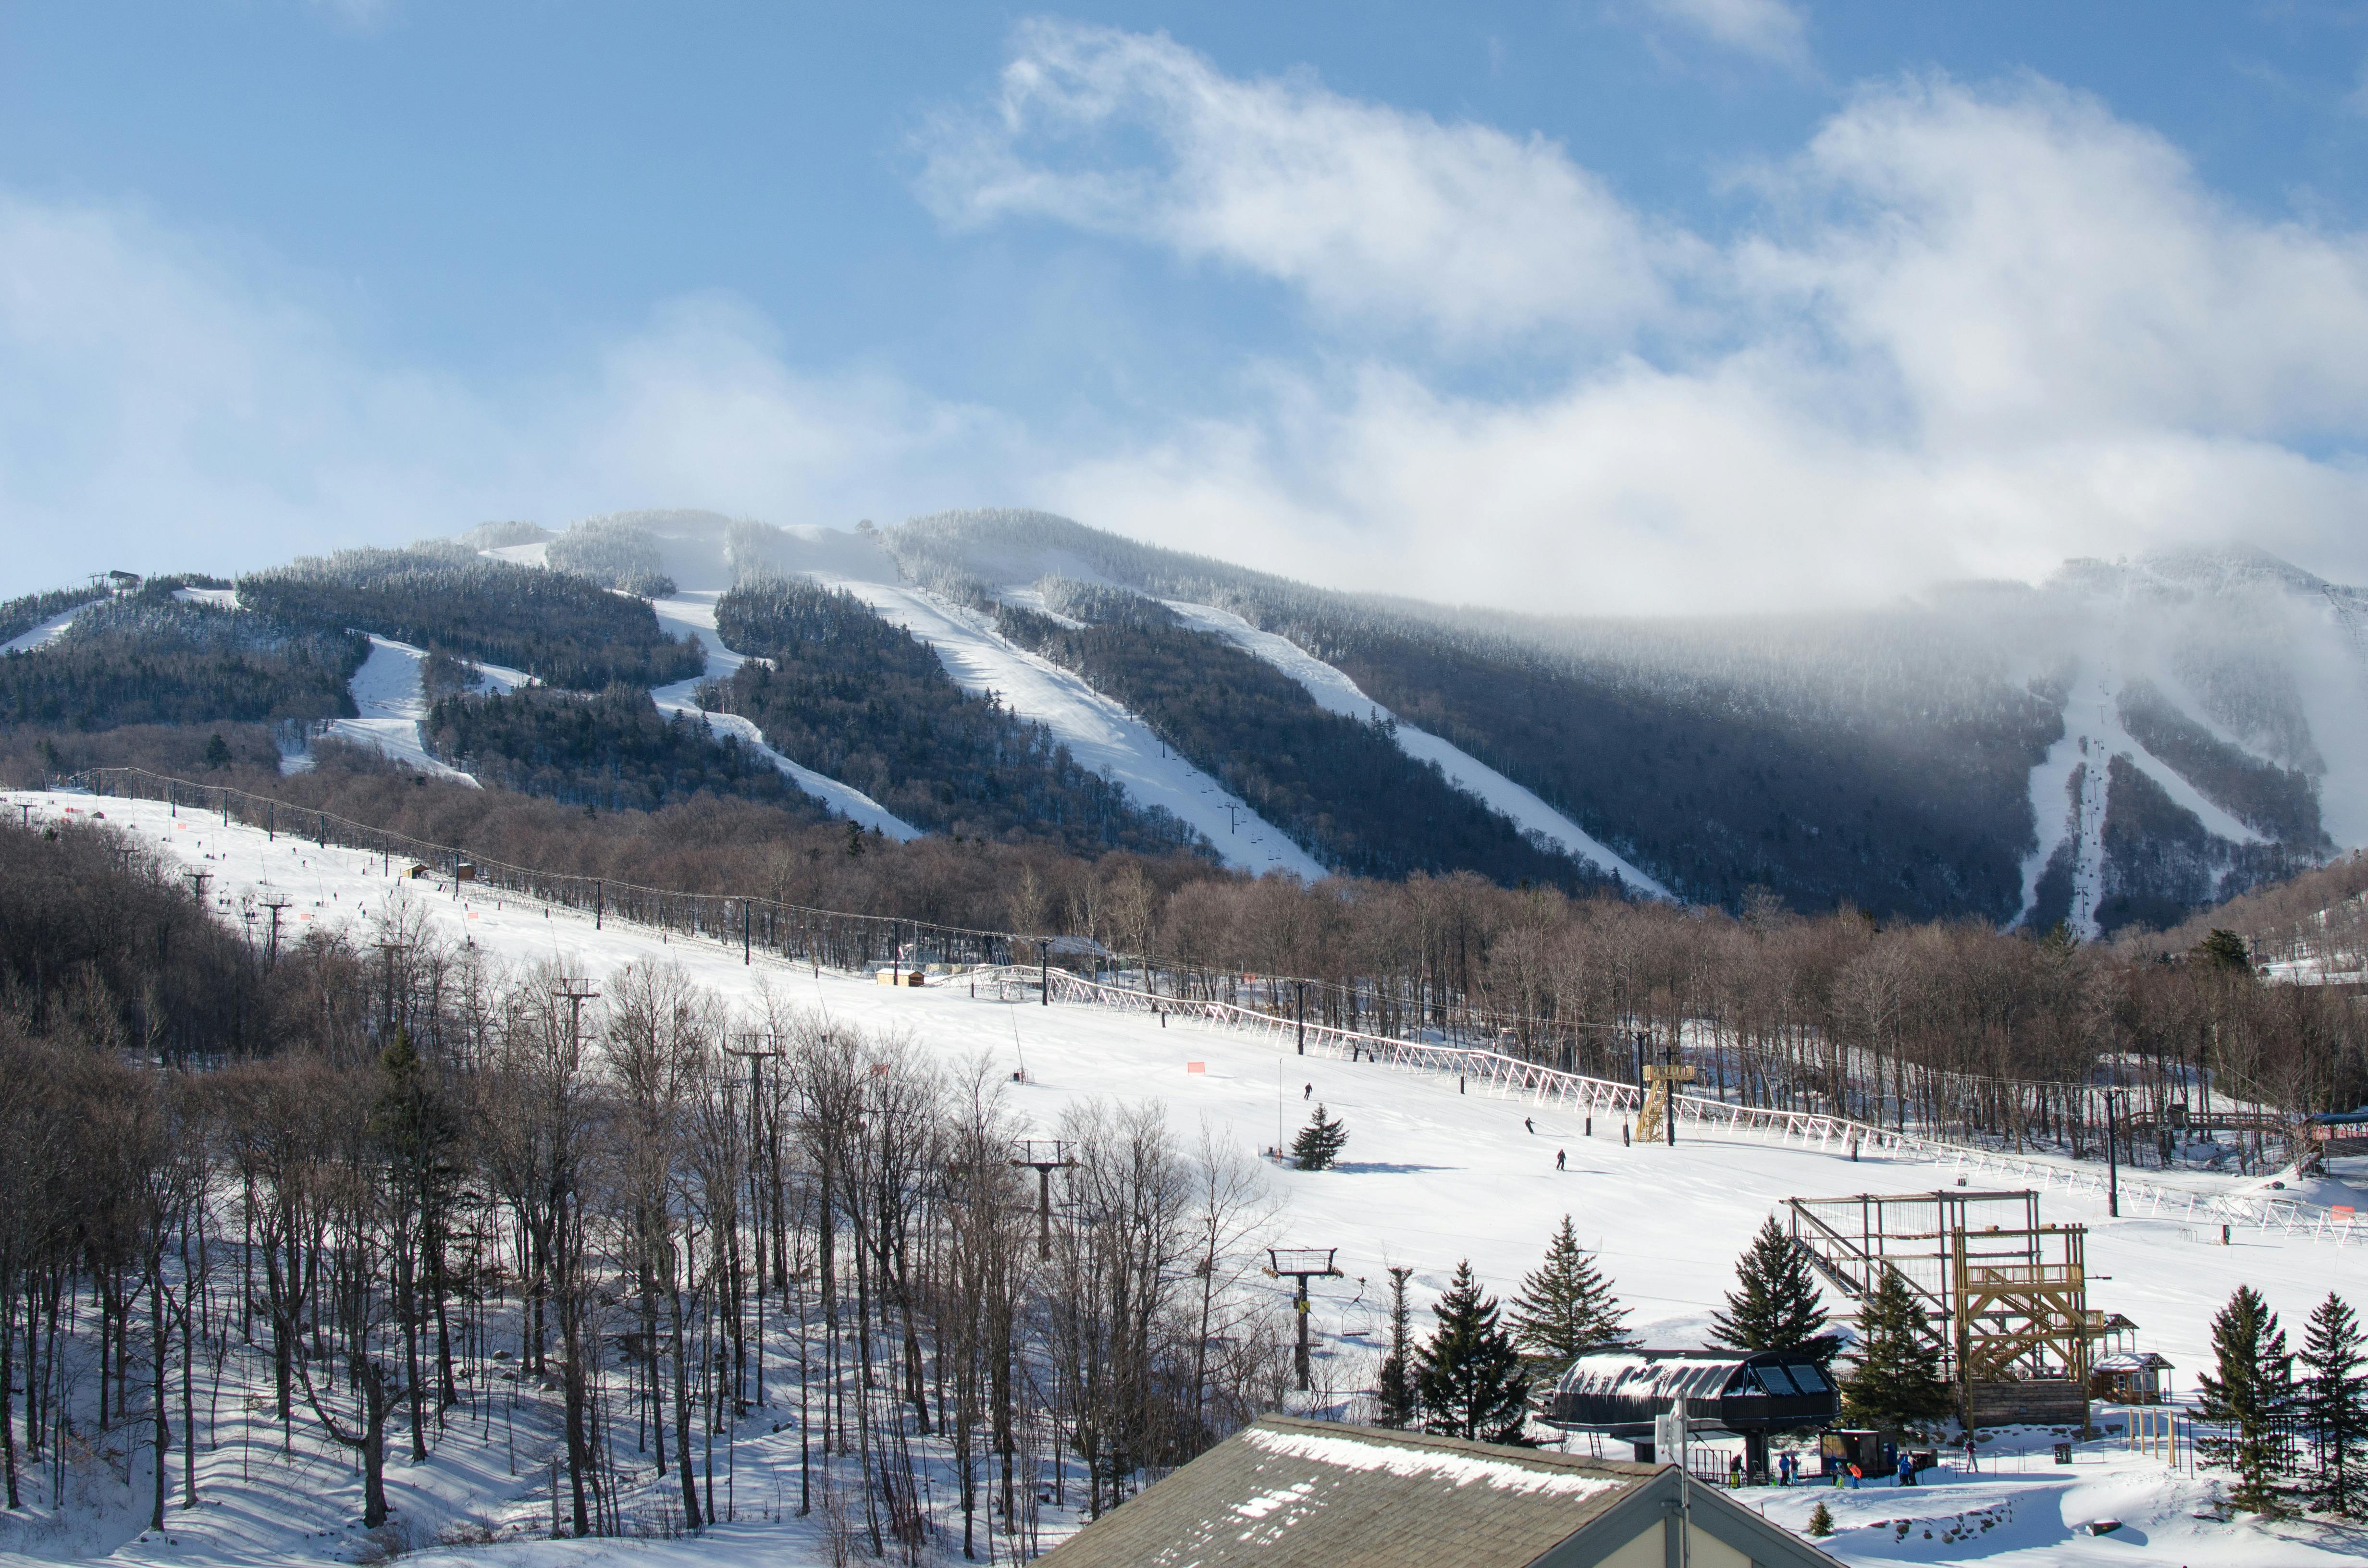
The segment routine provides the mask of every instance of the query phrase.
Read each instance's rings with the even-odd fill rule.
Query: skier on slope
[[[1304,1085],[1303,1098],[1304,1100],[1312,1098],[1312,1082]]]
[[[1532,1119],[1525,1117],[1524,1121],[1525,1130],[1533,1136],[1535,1132],[1534,1123]]]
[[[1555,1167],[1558,1172],[1565,1171],[1566,1167],[1565,1151],[1558,1149],[1555,1156],[1556,1164]]]

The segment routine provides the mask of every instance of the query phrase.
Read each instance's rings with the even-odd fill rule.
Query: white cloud
[[[939,216],[960,226],[1030,216],[1142,241],[1295,287],[1332,317],[1426,326],[1453,344],[1485,343],[1546,326],[1619,334],[1663,307],[1659,244],[1600,180],[1549,141],[1346,99],[1306,79],[1232,79],[1167,37],[1041,21],[1022,25],[996,100],[985,112],[944,119],[926,139],[921,191]]]
[[[1069,464],[1053,493],[1079,516],[1186,547],[1222,549],[1318,580],[1564,610],[1656,610],[1875,599],[1943,575],[2042,575],[2065,557],[2242,537],[2333,573],[2368,574],[2368,543],[2355,524],[2368,497],[2368,247],[2360,236],[2247,214],[2214,196],[2170,144],[2078,95],[2032,78],[1979,92],[1940,79],[1863,91],[1764,181],[1761,220],[1740,238],[1640,241],[1628,251],[1656,273],[1630,297],[1656,302],[1627,318],[1680,331],[1569,342],[1562,384],[1494,398],[1460,393],[1391,347],[1401,271],[1349,246],[1305,276],[1269,265],[1326,312],[1336,345],[1324,367],[1259,366],[1236,419],[1179,429]],[[1297,211],[1301,166],[1261,139],[1167,113],[1170,97],[1125,85],[1093,97],[1103,142],[1042,165],[1016,134],[996,145],[996,178],[972,216],[1019,210],[1161,238],[1184,256],[1206,254],[1197,204],[1174,194],[1256,182],[1274,212]],[[1413,136],[1369,148],[1405,165],[1395,176],[1367,164],[1356,189],[1393,190],[1423,175],[1438,233],[1477,232],[1499,222],[1505,194],[1472,171],[1439,175],[1465,144]],[[1284,90],[1229,81],[1164,40],[1133,40],[1199,103]],[[1563,296],[1539,290],[1496,292],[1489,321],[1507,335],[1562,325]],[[1564,246],[1516,225],[1497,227],[1491,262],[1501,277],[1543,277]],[[1541,187],[1600,190],[1559,148],[1533,144],[1524,176]],[[1357,229],[1358,202],[1321,169],[1306,177],[1326,233]],[[1024,33],[1016,71],[1069,52],[1060,28]],[[1345,123],[1369,111],[1300,84],[1288,95]],[[1117,130],[1155,116],[1158,155],[1134,155]],[[1006,91],[1005,123],[1027,123],[1035,94]],[[1648,233],[1634,217],[1598,220],[1604,232]],[[1078,69],[1078,81],[1130,83],[1130,74]],[[1121,46],[1093,33],[1096,59]]]
[[[2368,580],[2368,246],[2360,234],[2250,214],[2216,197],[2164,140],[2048,83],[1903,82],[1860,94],[1765,178],[1750,232],[1713,238],[1660,232],[1556,146],[1349,101],[1305,81],[1235,81],[1164,39],[1034,27],[980,134],[935,142],[929,197],[959,222],[1056,222],[1259,273],[1303,296],[1326,324],[1316,352],[1246,362],[1223,418],[1137,421],[1130,439],[1050,435],[1014,414],[950,403],[885,372],[807,366],[768,322],[728,298],[676,300],[632,334],[530,380],[480,383],[363,352],[290,281],[125,210],[0,199],[0,592],[77,578],[93,568],[249,567],[337,543],[442,534],[485,517],[564,517],[640,505],[701,506],[794,523],[996,503],[1049,505],[1089,522],[1330,583],[1554,611],[1635,612],[1873,601],[1945,575],[2043,575],[2065,557],[2242,538],[2334,576]],[[1516,390],[1477,391],[1463,347],[1512,341],[1534,351]]]
[[[264,279],[147,217],[114,208],[53,205],[0,195],[0,507],[10,546],[0,557],[0,595],[78,580],[94,569],[238,571],[347,544],[392,542],[451,532],[486,517],[535,516],[550,521],[633,505],[689,505],[790,521],[850,522],[859,516],[962,504],[1027,450],[1023,437],[985,414],[929,400],[882,375],[798,370],[764,321],[726,299],[686,299],[661,308],[643,330],[532,381],[484,386],[370,358],[320,313],[289,302],[290,280]]]
[[[1801,8],[1783,0],[1644,0],[1645,11],[1656,20],[1673,25],[1721,47],[1794,70],[1805,69],[1811,61],[1806,40],[1806,19]]]

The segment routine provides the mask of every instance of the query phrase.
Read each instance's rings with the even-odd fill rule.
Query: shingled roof
[[[1672,1531],[1682,1492],[1675,1467],[1624,1463],[1425,1435],[1268,1416],[1198,1458],[1058,1547],[1042,1561],[1061,1568],[1588,1568],[1648,1531]],[[1774,1568],[1838,1568],[1835,1560],[1703,1484],[1682,1489],[1700,1562],[1745,1562]]]

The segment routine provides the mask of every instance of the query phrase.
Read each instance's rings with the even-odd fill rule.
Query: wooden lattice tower
[[[2103,1319],[2086,1301],[2085,1227],[2042,1224],[2036,1192],[1961,1190],[1787,1200],[1792,1233],[1826,1279],[1852,1302],[1862,1301],[1885,1268],[1897,1274],[1923,1308],[1928,1343],[1947,1377],[1957,1385],[1961,1417],[1970,1426],[2021,1419],[2087,1424],[2087,1386]]]
[[[1644,1073],[1649,1087],[1639,1115],[1636,1137],[1641,1142],[1652,1142],[1666,1136],[1674,1143],[1673,1099],[1679,1084],[1694,1082],[1698,1072],[1693,1066],[1678,1062],[1675,1048],[1668,1049],[1662,1062],[1646,1065]]]

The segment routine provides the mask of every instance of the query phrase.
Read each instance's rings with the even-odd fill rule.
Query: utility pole
[[[1017,1154],[1009,1161],[1014,1167],[1033,1168],[1040,1176],[1040,1262],[1050,1258],[1050,1224],[1049,1179],[1053,1170],[1075,1167],[1076,1164],[1067,1140],[1019,1140]]]
[[[2109,1169],[2109,1216],[2118,1218],[2118,1147],[2117,1098],[2122,1090],[2108,1087],[2104,1092],[2106,1117],[2106,1137]]]
[[[1338,1248],[1269,1248],[1269,1265],[1263,1272],[1272,1278],[1292,1278],[1295,1282],[1295,1314],[1297,1321],[1295,1368],[1299,1392],[1311,1392],[1309,1329],[1310,1302],[1307,1280],[1315,1277],[1342,1278],[1342,1272],[1334,1265]]]
[[[1296,981],[1295,985],[1297,1010],[1297,1054],[1304,1056],[1305,1052],[1305,1020],[1304,1016],[1305,981]]]

